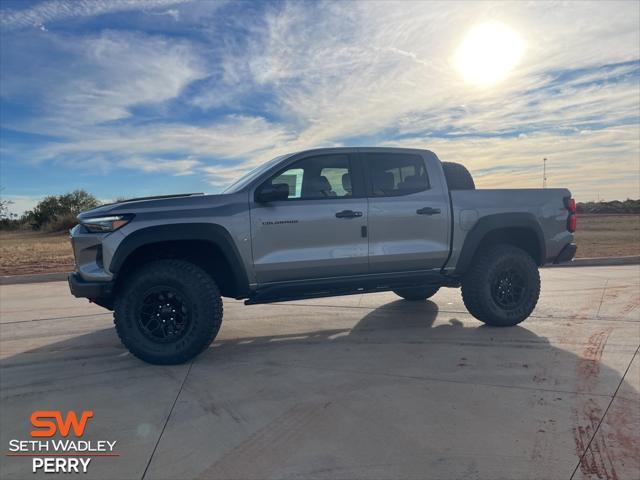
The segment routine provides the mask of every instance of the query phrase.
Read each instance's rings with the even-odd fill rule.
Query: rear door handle
[[[344,210],[339,212],[338,212],[334,215],[338,218],[351,218],[362,217],[363,213],[359,211],[348,210]]]
[[[420,209],[419,209],[415,212],[420,215],[431,215],[440,214],[441,210],[437,208],[425,207]]]

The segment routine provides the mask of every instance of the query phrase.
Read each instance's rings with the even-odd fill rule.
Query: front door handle
[[[440,214],[441,210],[437,208],[425,207],[420,209],[419,209],[415,212],[420,215],[431,215]]]
[[[362,217],[363,213],[359,211],[348,210],[344,210],[339,212],[338,212],[334,215],[338,218],[351,218]]]

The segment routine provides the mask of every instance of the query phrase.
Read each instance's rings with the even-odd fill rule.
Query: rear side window
[[[372,196],[391,196],[404,195],[429,189],[430,185],[423,158],[419,155],[403,154],[370,153],[365,155],[365,160],[370,176]]]

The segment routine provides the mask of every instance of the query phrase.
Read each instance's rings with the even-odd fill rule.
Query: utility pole
[[[547,178],[546,171],[547,157],[543,158],[543,183],[542,187],[545,188],[547,187]]]

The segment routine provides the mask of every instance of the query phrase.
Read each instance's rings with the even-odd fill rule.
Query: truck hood
[[[185,211],[189,210],[193,213],[201,209],[216,209],[237,201],[236,195],[223,194],[211,195],[205,195],[201,193],[189,193],[185,194],[166,195],[151,197],[142,197],[100,206],[83,212],[78,215],[80,222],[84,219],[107,215],[130,214],[142,215],[162,212],[166,212],[168,216],[178,215],[180,211]]]

